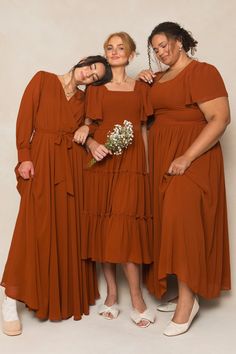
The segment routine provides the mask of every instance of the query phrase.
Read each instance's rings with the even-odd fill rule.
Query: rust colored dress
[[[137,81],[133,91],[109,91],[106,86],[94,87],[89,87],[86,99],[87,103],[86,116],[94,120],[99,120],[100,123],[94,134],[94,139],[101,144],[106,143],[108,131],[113,130],[115,124],[123,124],[124,120],[132,121],[134,129],[134,141],[121,155],[106,156],[102,161],[84,169],[84,189],[85,193],[84,204],[84,216],[82,244],[82,257],[101,262],[121,263],[132,262],[139,264],[152,262],[152,242],[149,181],[147,171],[144,145],[141,130],[142,122],[146,121],[148,115],[152,113],[152,108],[148,100],[147,86]]]
[[[154,109],[155,117],[154,123],[151,127],[149,138],[151,188],[153,200],[154,236],[154,262],[147,272],[145,281],[150,292],[160,298],[166,291],[166,279],[168,274],[176,274],[179,280],[184,282],[196,293],[206,298],[213,298],[219,295],[220,290],[230,290],[230,274],[226,203],[224,177],[223,162],[220,143],[218,143],[208,151],[194,161],[182,176],[170,176],[166,174],[172,161],[183,154],[198,136],[207,123],[197,104],[227,95],[223,81],[216,68],[206,63],[201,63],[194,60],[180,73],[170,81],[159,83],[160,73],[150,91],[150,95]]]
[[[80,320],[82,313],[89,314],[89,304],[93,304],[98,294],[93,264],[81,259],[80,235],[83,185],[82,187],[82,169],[83,149],[72,141],[73,133],[82,122],[84,115],[84,94],[80,90],[67,102],[61,83],[55,74],[40,71],[36,74],[28,85],[23,96],[19,111],[17,123],[17,133],[18,162],[32,161],[35,171],[35,176],[29,180],[23,180],[18,174],[18,190],[21,196],[21,200],[19,212],[10,249],[1,284],[5,289],[6,295],[23,302],[31,309],[35,311],[35,315],[40,319],[61,320],[73,316],[75,320]]]

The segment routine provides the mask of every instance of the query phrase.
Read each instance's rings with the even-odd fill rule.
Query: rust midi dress
[[[78,321],[83,313],[88,314],[89,310],[89,304],[93,303],[98,295],[94,265],[87,261],[81,260],[80,232],[83,188],[82,183],[82,163],[84,151],[81,147],[72,142],[74,132],[82,122],[84,117],[84,93],[78,90],[68,102],[58,77],[54,74],[41,71],[36,74],[27,86],[20,105],[17,123],[17,137],[18,161],[32,161],[35,171],[34,177],[29,180],[25,180],[18,175],[18,189],[21,199],[19,212],[10,249],[1,284],[5,289],[6,295],[17,300],[24,302],[28,308],[34,310],[37,317],[41,319],[60,320],[73,316]]]
[[[141,130],[142,124],[152,112],[152,108],[148,100],[148,91],[143,83],[136,82],[133,91],[109,91],[106,86],[94,87],[89,87],[86,99],[86,116],[94,120],[99,120],[99,125],[94,134],[94,139],[102,145],[106,142],[108,132],[113,130],[115,124],[123,124],[124,119],[132,122],[134,131],[134,140],[121,155],[107,155],[102,161],[84,169],[84,217],[82,243],[82,258],[89,258],[98,262],[124,263],[131,262],[139,264],[152,262],[152,230],[149,183],[144,145]]]
[[[207,298],[213,298],[219,295],[220,290],[230,290],[230,273],[226,202],[223,163],[221,149],[219,142],[208,151],[195,160],[182,176],[171,176],[166,173],[172,161],[183,154],[198,136],[207,123],[203,114],[198,107],[197,103],[209,101],[219,97],[228,96],[221,77],[216,68],[211,65],[193,60],[172,80],[160,83],[161,73],[157,74],[157,78],[150,90],[150,94],[155,116],[154,124],[150,128],[149,140],[151,185],[154,226],[154,262],[145,273],[145,281],[150,292],[160,298],[165,292],[167,275],[174,274],[191,288],[193,292]]]

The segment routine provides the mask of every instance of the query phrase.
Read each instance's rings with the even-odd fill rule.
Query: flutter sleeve
[[[101,86],[89,86],[86,91],[85,108],[86,117],[91,119],[94,120],[102,120],[103,118],[102,105],[103,89],[105,89]]]
[[[188,79],[188,87],[186,100],[186,104],[200,103],[212,100],[221,97],[227,97],[228,95],[222,78],[220,74],[216,68],[212,65],[205,63],[196,63],[193,69],[189,72]]]
[[[18,162],[31,161],[31,152],[30,154],[31,146],[31,140],[33,132],[35,128],[35,119],[39,104],[40,97],[41,83],[42,76],[43,72],[37,72],[34,76],[29,83],[26,88],[21,101],[18,114],[16,126],[16,142],[18,153]]]
[[[153,109],[152,104],[150,98],[150,88],[148,84],[142,82],[138,82],[135,84],[139,84],[140,88],[141,102],[142,106],[140,118],[141,122],[146,122],[148,118],[148,117],[153,115]]]
[[[102,106],[103,88],[102,86],[94,86],[90,85],[86,90],[85,107],[85,114],[86,118],[90,118],[93,122],[89,125],[89,136],[93,136],[98,126],[96,121],[100,120],[100,122],[103,118]]]

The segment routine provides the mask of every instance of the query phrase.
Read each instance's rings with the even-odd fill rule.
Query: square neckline
[[[135,92],[137,84],[136,86],[137,82],[137,81],[136,79],[134,85],[133,90],[124,91],[118,90],[109,90],[106,86],[106,84],[103,85],[108,92],[113,92],[126,93]]]

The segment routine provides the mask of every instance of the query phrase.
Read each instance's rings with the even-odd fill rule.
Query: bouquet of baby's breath
[[[132,123],[130,121],[124,120],[123,125],[117,124],[115,124],[113,130],[108,132],[107,136],[107,140],[105,144],[104,143],[105,147],[115,155],[119,155],[122,154],[123,150],[127,149],[128,146],[132,143],[134,136]],[[93,166],[97,161],[94,157],[93,159],[91,159],[89,163],[89,167]]]

